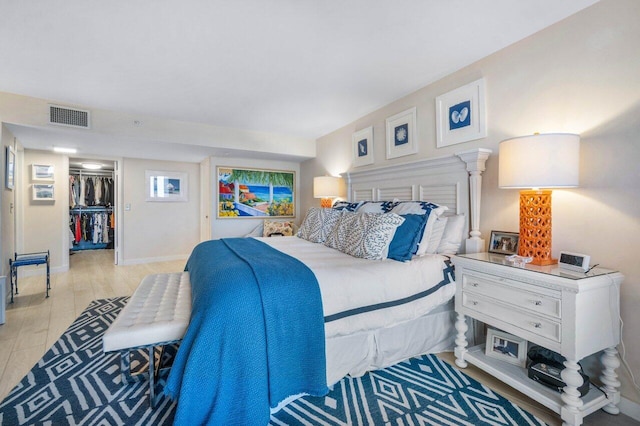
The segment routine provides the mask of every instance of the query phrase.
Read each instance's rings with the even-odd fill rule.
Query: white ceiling
[[[118,1],[54,0],[27,1],[0,0],[0,91],[51,100],[58,103],[240,129],[277,133],[315,139],[469,64],[538,31],[596,2],[598,0],[349,0],[299,0],[175,1],[161,0]],[[37,139],[49,137],[50,129],[26,129],[19,125],[11,129],[26,147],[37,146]],[[127,155],[120,148],[113,146],[113,155]],[[207,150],[199,146],[193,157]]]

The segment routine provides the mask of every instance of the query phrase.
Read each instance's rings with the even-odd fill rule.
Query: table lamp
[[[314,198],[321,198],[321,208],[332,208],[333,198],[341,196],[343,188],[343,181],[341,177],[325,176],[315,177],[314,176],[313,185]]]
[[[566,188],[577,187],[579,182],[579,154],[580,136],[575,134],[550,133],[518,137],[502,141],[499,146],[499,188],[527,188],[520,191],[519,221],[520,225],[520,242],[518,254],[524,257],[532,257],[532,265],[550,265],[558,262],[551,255],[552,232],[551,219],[551,188]]]

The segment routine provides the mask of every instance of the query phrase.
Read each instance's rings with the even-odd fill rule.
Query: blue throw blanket
[[[178,401],[174,424],[183,425],[211,424],[216,425],[266,425],[269,421],[270,409],[288,397],[304,393],[316,396],[327,394],[324,327],[322,305],[318,283],[312,271],[299,261],[259,241],[249,238],[205,241],[194,249],[187,263],[192,287],[192,311],[191,322],[182,342],[171,370],[164,393]]]

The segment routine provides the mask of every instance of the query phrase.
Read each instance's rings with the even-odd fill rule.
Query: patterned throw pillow
[[[358,208],[363,202],[355,202],[341,201],[337,201],[333,204],[332,209],[351,211],[356,211]]]
[[[358,207],[357,212],[368,213],[387,213],[391,211],[397,203],[396,201],[365,201]]]
[[[403,218],[395,214],[366,213],[344,212],[333,231],[325,241],[325,245],[355,257],[376,260],[386,258],[389,245],[398,227],[404,222]]]
[[[263,237],[270,237],[275,234],[286,236],[292,236],[293,234],[294,225],[293,222],[285,221],[284,222],[278,221],[264,220],[263,233]]]
[[[440,206],[436,204],[430,202],[424,201],[401,201],[396,203],[392,207],[391,212],[401,215],[408,214],[429,214],[434,211],[438,217],[440,215],[445,211],[449,209],[445,206]]]
[[[308,211],[296,236],[315,243],[324,243],[326,239],[331,233],[335,227],[342,213],[341,210],[319,208],[313,207]]]

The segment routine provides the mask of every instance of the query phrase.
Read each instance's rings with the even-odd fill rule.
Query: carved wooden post
[[[470,206],[470,238],[466,239],[465,246],[465,253],[474,253],[486,251],[484,241],[481,237],[480,226],[481,189],[482,181],[482,172],[486,170],[485,163],[492,151],[489,149],[479,148],[454,154],[466,163],[469,174]]]

